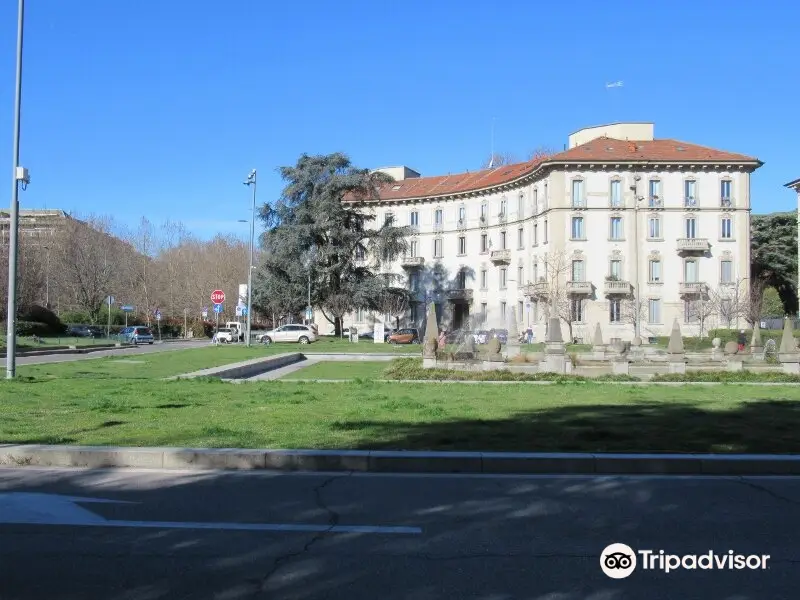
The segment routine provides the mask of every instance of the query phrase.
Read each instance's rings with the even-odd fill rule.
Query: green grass
[[[290,373],[282,378],[283,380],[306,379],[324,379],[337,380],[360,379],[371,380],[383,378],[385,371],[390,364],[386,362],[368,361],[340,362],[336,361],[330,361],[313,364],[298,371]]]
[[[20,379],[0,382],[0,443],[44,443],[94,445],[290,448],[368,448],[521,451],[761,452],[800,453],[800,388],[795,386],[614,386],[588,382],[566,382],[553,386],[380,383],[368,380],[387,363],[330,363],[317,365],[317,374],[350,370],[355,382],[317,384],[286,381],[233,384],[208,379],[164,381],[162,377],[293,349],[292,344],[265,347],[223,346],[44,365],[19,367]]]
[[[113,344],[121,340],[113,335],[111,339],[105,338],[93,338],[62,336],[54,336],[42,337],[38,343],[32,336],[17,336],[17,347],[21,349],[45,349],[54,347],[73,346],[85,346],[101,344]],[[4,335],[0,340],[0,348],[5,348],[6,344],[6,339]]]

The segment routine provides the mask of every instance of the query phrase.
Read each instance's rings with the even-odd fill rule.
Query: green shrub
[[[17,335],[20,336],[47,336],[50,331],[50,326],[45,323],[29,321],[17,321],[16,325]]]
[[[37,305],[30,305],[21,308],[18,315],[19,322],[37,323],[46,327],[43,333],[38,333],[35,335],[57,335],[66,332],[66,327],[54,312],[44,307]]]
[[[729,382],[751,382],[800,383],[800,376],[776,371],[763,372],[745,371],[688,371],[684,374],[657,374],[650,380],[656,382],[718,382],[722,383]]]

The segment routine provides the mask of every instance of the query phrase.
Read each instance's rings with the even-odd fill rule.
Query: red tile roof
[[[707,162],[760,163],[756,158],[669,139],[646,141],[629,141],[602,137],[546,158],[538,158],[525,162],[472,172],[441,176],[410,178],[383,186],[379,191],[380,200],[395,200],[441,196],[480,190],[511,182],[532,173],[541,165],[563,162],[594,162],[598,163],[619,162]]]

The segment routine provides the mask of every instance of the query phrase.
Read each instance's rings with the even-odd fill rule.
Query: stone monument
[[[678,373],[682,374],[686,372],[686,366],[685,351],[680,328],[677,320],[675,318],[670,337],[667,350],[668,354],[668,365],[669,373]]]
[[[572,370],[572,363],[566,355],[566,350],[561,331],[560,319],[550,317],[548,324],[548,333],[545,343],[544,356],[539,365],[539,372],[570,373]]]
[[[755,322],[753,329],[753,335],[752,335],[750,352],[752,357],[757,360],[765,360],[765,349],[760,332],[760,324]]]
[[[712,347],[711,356],[712,360],[716,360],[719,361],[723,359],[723,352],[721,348],[721,340],[718,336],[712,339]]]
[[[599,321],[596,325],[592,343],[592,351],[594,360],[604,360],[605,356],[605,347],[600,324]]]
[[[792,322],[787,316],[784,321],[784,327],[780,346],[778,350],[778,360],[782,365],[784,372],[794,374],[800,374],[800,350],[798,350],[797,340],[794,338]]]
[[[436,354],[438,347],[438,337],[439,333],[436,318],[435,305],[431,302],[428,308],[426,320],[426,326],[423,344],[423,368],[432,368],[436,366]]]
[[[506,351],[507,358],[510,359],[520,355],[520,348],[519,335],[516,317],[516,311],[512,308],[508,311],[509,315],[507,329],[508,329]]]

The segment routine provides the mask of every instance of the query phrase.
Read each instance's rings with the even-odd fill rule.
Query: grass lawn
[[[332,361],[313,364],[298,371],[290,373],[282,378],[283,380],[306,379],[325,379],[338,380],[359,379],[372,380],[385,378],[385,372],[391,363],[387,362],[376,362],[362,361],[346,362]]]
[[[800,452],[800,389],[796,386],[759,387],[744,385],[731,386],[631,387],[590,383],[543,386],[352,382],[316,384],[285,381],[233,384],[210,380],[162,381],[159,377],[239,360],[286,348],[250,348],[230,346],[36,366],[20,366],[21,379],[0,382],[0,443],[37,443],[150,446],[296,448],[369,448],[509,451]],[[342,371],[341,363],[318,366]],[[361,363],[362,375],[375,363]]]

